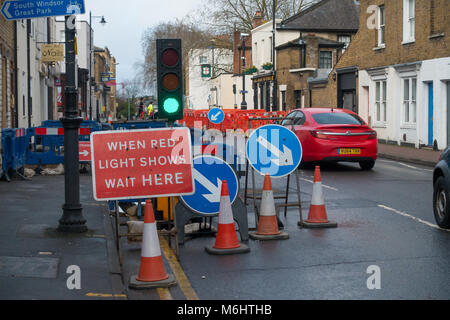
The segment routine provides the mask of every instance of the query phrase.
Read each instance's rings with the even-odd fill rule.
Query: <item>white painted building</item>
[[[202,109],[206,109],[218,103],[218,94],[215,90],[212,82],[216,83],[216,88],[218,83],[221,88],[222,86],[221,82],[227,83],[227,73],[231,72],[233,63],[233,54],[232,50],[220,48],[215,48],[213,49],[194,49],[189,52],[187,71],[187,84],[186,106],[190,109],[198,110]],[[206,77],[202,76],[202,68],[206,65],[211,65],[211,77]],[[230,92],[232,95],[232,85]],[[226,86],[224,83],[223,85],[224,89]],[[222,79],[222,74],[225,77]]]
[[[40,61],[42,55],[41,50],[42,44],[56,41],[55,34],[56,30],[54,18],[37,18],[39,19],[20,20],[16,22],[17,28],[17,73],[18,127],[31,127],[40,126],[44,120],[57,120],[56,103],[57,96],[56,92],[55,79],[59,77],[60,73],[60,68],[58,64],[51,66]]]
[[[443,149],[450,144],[450,130],[447,119],[450,119],[450,57],[441,58],[359,71],[359,104],[360,115],[366,120],[370,120],[371,126],[377,130],[379,139],[398,144],[410,144],[416,147],[425,146],[433,146],[436,142],[439,149]]]
[[[251,96],[252,103],[256,106],[257,109],[264,109],[272,111],[273,99],[273,81],[274,75],[273,70],[276,70],[276,60],[273,56],[273,20],[272,20],[255,28],[251,31],[252,37],[252,55],[253,65],[259,70],[251,76],[253,83],[249,84],[255,94]],[[275,37],[275,46],[281,45],[298,38],[300,34],[300,31],[290,30],[286,30],[280,31],[276,28]],[[263,69],[263,65],[268,63],[272,64],[274,68],[269,70]],[[276,24],[277,26],[283,21],[280,19],[276,19]],[[281,105],[279,105],[277,110],[281,110]]]

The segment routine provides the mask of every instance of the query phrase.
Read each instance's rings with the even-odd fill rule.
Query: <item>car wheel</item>
[[[436,180],[434,185],[433,200],[433,207],[434,211],[435,219],[437,223],[441,228],[450,229],[450,200],[449,191],[446,187],[445,181],[443,175]]]
[[[360,161],[359,163],[362,170],[371,170],[375,165],[375,161],[373,160],[367,160],[363,161]]]

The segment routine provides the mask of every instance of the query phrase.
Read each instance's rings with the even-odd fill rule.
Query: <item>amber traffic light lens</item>
[[[162,61],[166,66],[171,67],[175,66],[178,62],[179,56],[177,51],[173,49],[166,49],[162,54]]]
[[[162,84],[165,90],[173,91],[179,88],[179,81],[178,76],[172,73],[169,73],[164,76],[162,80]]]

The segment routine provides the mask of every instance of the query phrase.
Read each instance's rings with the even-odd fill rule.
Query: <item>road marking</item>
[[[87,293],[86,296],[89,297],[106,298],[127,298],[127,295],[123,294],[112,294],[94,293]]]
[[[377,161],[379,161],[392,164],[398,164],[400,165],[411,169],[420,170],[432,172],[433,170],[431,169],[421,168],[406,164],[401,162],[389,160],[384,159],[380,159]]]
[[[322,186],[325,188],[335,191],[339,191],[338,189],[330,186],[328,186],[322,183]],[[303,178],[301,178],[301,180],[314,184],[314,181]]]
[[[168,288],[157,288],[157,292],[160,297],[161,300],[173,300],[173,298]]]
[[[187,300],[199,300],[199,299],[186,276],[173,251],[170,249],[166,239],[160,235],[159,239],[161,248],[164,255],[169,263],[172,270],[178,282],[181,289]],[[162,300],[161,293],[160,295]]]
[[[413,216],[409,214],[392,208],[382,205],[378,205],[378,207],[396,213],[405,217],[409,218],[426,225],[431,227],[437,229],[444,231],[450,232],[450,230],[444,229],[436,225],[421,219]]]

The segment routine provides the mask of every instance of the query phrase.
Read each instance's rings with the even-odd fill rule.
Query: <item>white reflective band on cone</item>
[[[273,195],[273,191],[269,190],[267,191],[263,191],[262,196],[261,208],[260,213],[261,216],[274,216],[276,215],[274,201]]]
[[[146,258],[155,257],[161,256],[161,253],[159,241],[157,232],[156,223],[145,223],[144,226],[144,233],[142,243],[142,251],[141,256]]]
[[[219,220],[219,224],[229,224],[234,223],[231,209],[231,205],[229,196],[223,196],[225,197],[221,197],[220,207]]]
[[[313,186],[313,192],[312,196],[311,205],[324,205],[324,202],[322,190],[322,182],[315,182]]]

